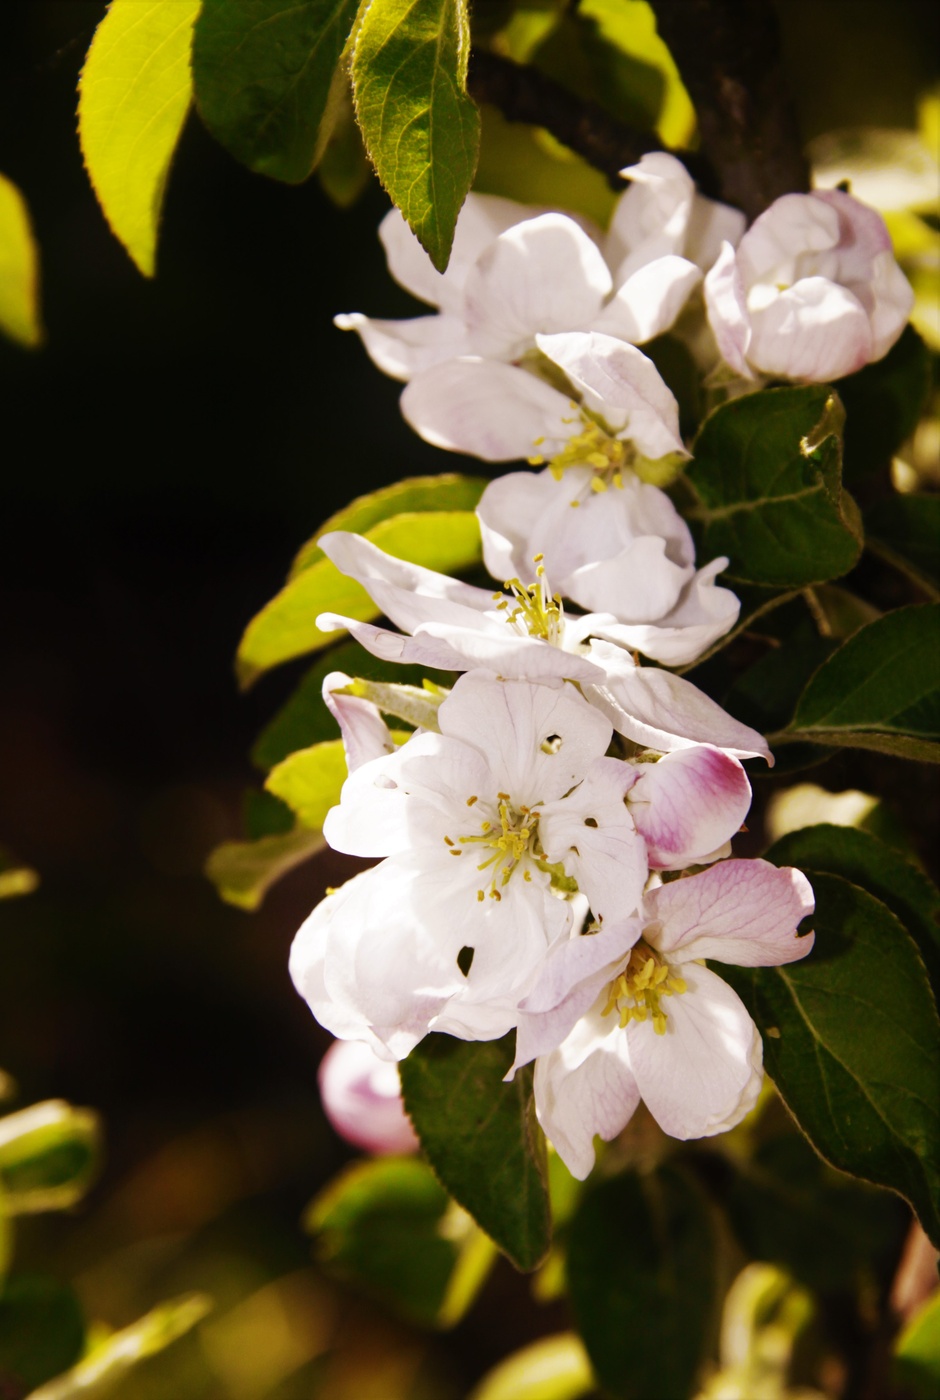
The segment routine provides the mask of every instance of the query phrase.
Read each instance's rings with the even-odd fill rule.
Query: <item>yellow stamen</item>
[[[687,992],[687,983],[661,957],[658,953],[641,939],[633,948],[625,968],[609,985],[607,1002],[602,1013],[606,1016],[616,1010],[618,1014],[620,1027],[624,1028],[633,1020],[641,1022],[651,1019],[655,1035],[665,1035],[667,1025],[667,1015],[660,1005],[661,998]]]

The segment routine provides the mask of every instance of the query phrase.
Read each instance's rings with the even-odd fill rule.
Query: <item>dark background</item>
[[[350,213],[332,208],[315,181],[290,189],[247,174],[190,117],[170,179],[155,282],[145,282],[109,232],[83,172],[75,129],[75,81],[103,5],[76,0],[4,1],[0,55],[0,167],[26,194],[41,250],[46,347],[32,354],[0,341],[0,841],[41,873],[38,893],[0,906],[0,1064],[20,1082],[20,1103],[59,1095],[101,1109],[109,1134],[105,1175],[80,1217],[29,1222],[18,1233],[18,1259],[84,1278],[83,1297],[120,1326],[175,1285],[200,1286],[199,1267],[172,1262],[140,1270],[119,1294],[94,1270],[103,1254],[164,1233],[219,1238],[233,1259],[262,1278],[305,1262],[308,1248],[296,1224],[302,1205],[347,1156],[322,1122],[314,1072],[326,1038],[290,987],[285,962],[294,931],[338,869],[313,863],[278,885],[255,917],[222,906],[200,869],[210,847],[239,833],[250,743],[304,668],[286,667],[239,696],[231,663],[244,624],[280,586],[295,550],[331,512],[361,492],[401,477],[460,466],[407,431],[397,412],[398,387],[369,366],[357,340],[330,327],[337,311],[408,314],[408,299],[389,281],[374,230],[387,204],[375,185]],[[780,8],[806,136],[839,124],[913,125],[915,97],[936,72],[936,24],[930,4],[791,0]],[[500,1323],[508,1274],[478,1323],[457,1336],[449,1360],[458,1384],[534,1333],[560,1325],[554,1313]]]

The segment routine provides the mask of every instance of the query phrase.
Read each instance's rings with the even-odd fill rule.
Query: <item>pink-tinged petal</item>
[[[641,267],[654,260],[673,253],[682,253],[695,194],[694,184],[686,169],[675,157],[663,152],[645,154],[638,164],[620,172],[633,183],[618,201],[613,214],[605,250],[610,266],[616,269],[616,279],[618,286]]]
[[[406,593],[418,593],[429,598],[440,599],[482,612],[492,609],[491,591],[478,588],[448,576],[387,554],[362,536],[347,531],[334,531],[323,535],[318,541],[319,546],[341,572],[356,579],[369,590],[373,581],[387,583]],[[391,614],[387,614],[398,625],[409,631],[408,621],[400,622]],[[426,620],[423,613],[416,621]]]
[[[627,648],[634,649],[666,666],[679,666],[691,663],[736,623],[740,610],[740,601],[734,593],[715,584],[715,576],[728,566],[728,558],[718,558],[694,574],[685,586],[675,607],[653,624],[634,624],[606,628],[596,634]]]
[[[571,331],[563,334],[536,336],[538,347],[559,367],[582,393],[587,407],[601,416],[621,437],[633,442],[640,453],[649,458],[656,459],[675,452],[688,456],[679,431],[678,404],[652,361],[634,346],[598,332]]]
[[[607,334],[636,345],[642,344],[669,329],[702,277],[701,269],[688,259],[671,254],[648,263],[631,274],[591,324],[589,329]]]
[[[631,920],[607,930],[556,942],[549,951],[535,986],[519,1006],[514,1064],[505,1079],[511,1079],[517,1069],[540,1056],[547,1055],[561,1044],[621,969],[629,950],[640,936],[642,925],[639,920]]]
[[[467,198],[458,217],[451,256],[446,273],[439,273],[397,209],[391,210],[382,221],[378,232],[386,253],[389,270],[396,281],[419,299],[447,311],[462,311],[462,291],[468,272],[485,248],[507,228],[538,213],[537,209],[502,197],[472,193]]]
[[[373,1154],[399,1154],[417,1150],[419,1141],[403,1107],[398,1069],[395,1064],[379,1058],[365,1042],[337,1040],[329,1048],[321,1061],[318,1071],[318,1085],[325,1114],[336,1132],[353,1145]]]
[[[572,1175],[581,1181],[589,1175],[595,1161],[594,1136],[610,1141],[622,1131],[639,1105],[640,1095],[630,1064],[628,1037],[620,1030],[615,1017],[603,1018],[597,1006],[577,1023],[573,1031],[558,1049],[536,1061],[534,1084],[536,1111],[541,1126]]]
[[[737,247],[746,229],[746,219],[743,213],[732,207],[696,194],[693,203],[683,251],[685,256],[697,264],[704,272],[708,272],[716,261],[725,242]]]
[[[751,792],[745,771],[737,760],[715,748],[705,745],[669,753],[655,763],[640,765],[642,775],[628,795],[630,811],[638,830],[646,839],[651,869],[681,869],[709,857],[739,830],[750,806]]]
[[[808,273],[799,269],[808,257],[815,262],[838,247],[841,237],[839,211],[815,194],[789,194],[779,198],[755,220],[742,239],[738,249],[738,264],[745,283],[749,288],[756,282],[787,286]]]
[[[872,338],[871,359],[875,361],[881,359],[899,338],[910,316],[914,303],[914,291],[889,250],[878,254],[873,261],[871,288],[872,304],[870,319]]]
[[[822,277],[808,277],[776,295],[769,304],[752,314],[748,356],[752,365],[769,375],[812,382],[827,382],[857,371],[870,360],[872,348],[871,328],[863,306],[852,292]]]
[[[767,742],[757,732],[736,721],[716,703],[689,681],[659,668],[635,666],[631,656],[621,648],[603,641],[592,641],[590,658],[605,667],[606,679],[602,685],[592,685],[587,697],[605,713],[619,732],[645,747],[665,753],[706,743],[738,758],[763,757],[772,763]]]
[[[374,365],[393,378],[404,381],[438,363],[470,353],[471,347],[461,317],[443,314],[402,320],[380,320],[367,317],[360,313],[349,313],[333,317],[337,329],[357,331]]]
[[[636,768],[615,758],[596,758],[576,790],[565,795],[562,800],[542,806],[538,830],[547,859],[553,863],[560,862],[587,898],[596,920],[619,921],[636,912],[649,871],[644,840],[639,836],[623,799],[638,779]]]
[[[626,1031],[631,1066],[642,1098],[658,1123],[669,1135],[684,1140],[715,1135],[734,1127],[755,1104],[762,1081],[762,1046],[756,1027],[736,993],[720,978],[706,968],[690,964],[681,970],[688,991],[663,999],[662,1006],[667,1016],[665,1033],[657,1036],[651,1020],[630,1023]]]
[[[777,868],[764,860],[724,860],[691,877],[679,879],[651,891],[645,902],[646,917],[660,927],[643,935],[672,961],[712,959],[741,966],[776,966],[803,958],[813,947],[813,934],[797,937],[798,924],[814,910],[814,894],[807,878],[793,867]]]
[[[747,362],[751,331],[744,284],[734,249],[730,243],[724,243],[718,258],[705,278],[704,291],[708,320],[722,358],[739,376],[752,380],[756,377]]]
[[[611,274],[596,244],[573,219],[559,213],[548,213],[509,228],[482,253],[465,281],[465,313],[467,326],[476,354],[507,360],[515,359],[531,347],[535,333],[567,330],[585,325],[594,318],[612,287]]]
[[[527,457],[541,450],[546,439],[561,446],[572,433],[572,405],[569,399],[541,379],[516,366],[483,359],[463,358],[440,364],[415,377],[405,388],[400,401],[402,413],[413,429],[428,442],[445,449],[467,453],[489,461],[501,461]]]
[[[882,215],[850,194],[839,190],[815,191],[809,197],[828,206],[838,216],[839,236],[837,248],[838,262],[838,280],[849,286],[855,281],[866,281],[870,278],[873,261],[881,254],[892,250],[891,238]]]
[[[522,471],[509,473],[489,483],[477,507],[477,515],[480,522],[484,562],[489,574],[502,581],[515,576],[529,582],[534,571],[534,554],[556,553],[555,542],[565,540],[569,527],[574,525],[582,497],[590,493],[591,469],[577,469],[564,473],[561,482],[547,469],[540,472]],[[549,579],[555,580],[554,569],[549,569]]]
[[[608,721],[584,700],[572,686],[560,683],[502,680],[484,672],[473,671],[461,676],[437,713],[442,733],[474,747],[486,760],[500,788],[510,794],[514,805],[542,803],[562,796],[580,780],[593,760],[604,754],[613,731]]]
[[[348,770],[352,772],[364,763],[393,752],[395,748],[389,729],[376,706],[363,698],[335,693],[352,684],[352,677],[337,671],[328,674],[324,679],[322,687],[323,700],[340,727]]]

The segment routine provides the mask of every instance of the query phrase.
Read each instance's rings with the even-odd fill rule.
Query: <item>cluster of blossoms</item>
[[[884,354],[905,324],[910,296],[872,213],[843,193],[785,197],[746,231],[739,213],[700,197],[678,161],[659,153],[635,166],[606,236],[577,218],[471,194],[458,223],[451,265],[440,275],[394,211],[380,230],[395,278],[439,311],[406,323],[341,316],[339,325],[357,330],[378,366],[406,382],[401,405],[408,420],[428,441],[495,461],[525,457],[542,471],[515,471],[489,484],[478,506],[485,567],[503,589],[480,588],[390,557],[361,537],[337,531],[319,542],[337,568],[363,585],[390,627],[327,613],[319,626],[347,631],[376,657],[460,673],[452,688],[414,696],[417,730],[403,741],[348,675],[327,676],[323,694],[342,731],[350,774],[323,830],[333,849],[380,862],[326,896],[297,934],[290,963],[294,981],[321,1024],[342,1040],[362,1042],[386,1062],[404,1058],[430,1030],[481,1041],[516,1032],[515,1069],[534,1060],[536,1111],[548,1137],[576,1177],[591,1171],[594,1135],[611,1140],[643,1100],[666,1133],[689,1139],[728,1130],[753,1106],[761,1081],[762,1042],[741,1000],[705,962],[774,966],[805,956],[813,938],[797,932],[814,903],[802,873],[730,854],[752,796],[742,759],[771,759],[764,737],[736,721],[689,681],[664,668],[690,664],[736,623],[739,600],[716,582],[724,557],[697,568],[692,537],[660,482],[686,458],[675,397],[638,345],[675,325],[708,314],[711,360],[752,385],[768,376],[823,380]]]

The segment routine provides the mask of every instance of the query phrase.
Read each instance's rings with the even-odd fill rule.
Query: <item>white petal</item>
[[[558,213],[548,213],[509,228],[482,253],[467,278],[465,289],[465,316],[476,353],[506,360],[516,359],[532,346],[535,334],[582,327],[593,319],[612,287],[609,269],[594,242],[573,219]]]
[[[636,650],[666,666],[688,665],[736,623],[740,610],[740,601],[732,591],[715,585],[715,576],[728,566],[727,558],[718,558],[700,570],[686,583],[674,608],[653,624],[632,624],[605,629],[597,633],[622,646]]]
[[[761,756],[772,762],[766,740],[755,731],[735,720],[691,682],[659,668],[636,666],[629,654],[621,648],[604,641],[591,641],[590,658],[605,667],[605,683],[591,686],[586,696],[605,713],[618,731],[637,743],[663,753],[708,743],[740,759]]]
[[[660,536],[645,536],[631,540],[616,555],[583,565],[559,582],[566,594],[582,606],[594,611],[606,606],[627,625],[658,623],[672,612],[691,574],[691,568],[673,563],[667,555],[668,542]]]
[[[572,401],[539,378],[515,366],[477,358],[462,358],[440,364],[415,377],[406,387],[400,400],[404,417],[419,435],[435,446],[467,453],[489,461],[515,460],[537,453],[546,437],[560,445],[571,435]]]
[[[422,665],[447,670],[461,670],[461,656],[454,648],[449,639],[428,636],[424,633],[415,638],[405,636],[387,629],[332,613],[318,615],[317,623],[321,630],[330,631],[343,628],[370,653],[385,661]]]
[[[669,753],[655,763],[640,765],[642,775],[629,794],[630,812],[638,829],[646,840],[651,868],[681,869],[710,855],[739,830],[750,805],[751,793],[747,777],[739,762],[719,750],[705,745]]]
[[[719,256],[705,279],[704,291],[708,320],[722,358],[737,374],[747,379],[755,379],[754,374],[747,362],[751,333],[745,286],[736,258],[735,251],[730,243],[724,243]]]
[[[369,589],[373,581],[388,583],[405,593],[419,593],[429,598],[441,599],[483,612],[492,609],[492,595],[488,590],[476,588],[461,581],[390,555],[360,535],[344,531],[333,531],[322,536],[317,544],[341,572],[356,579]],[[398,625],[410,631],[408,619],[400,622],[393,614],[386,614]],[[416,621],[425,620],[423,613]]]
[[[605,333],[636,345],[642,344],[669,329],[702,276],[700,268],[685,258],[669,255],[648,263],[631,274],[591,324],[589,329]]]
[[[679,431],[678,405],[652,361],[633,346],[598,332],[573,331],[563,334],[537,336],[537,345],[552,361],[560,366],[575,386],[581,390],[587,407],[598,413],[621,437],[633,442],[641,454],[654,460],[676,451],[687,456]]]
[[[668,254],[683,252],[687,228],[695,194],[693,181],[681,162],[664,151],[645,154],[637,165],[625,169],[620,173],[631,180],[631,185],[618,201],[612,217],[605,251],[611,266],[616,269],[618,286],[639,267]]]
[[[900,336],[910,316],[914,303],[914,290],[895,260],[892,252],[888,250],[877,255],[874,260],[871,287],[873,305],[869,315],[872,335],[871,359],[875,361],[883,357]]]
[[[688,991],[662,1000],[667,1016],[665,1035],[656,1035],[651,1021],[631,1022],[627,1028],[630,1060],[642,1098],[661,1127],[672,1136],[684,1140],[714,1135],[732,1128],[753,1107],[760,1089],[762,1073],[762,1044],[753,1022],[734,990],[708,969],[691,964],[682,968]]]
[[[647,917],[661,925],[661,930],[647,939],[668,956],[678,954],[677,960],[713,959],[742,966],[775,966],[803,958],[813,946],[813,934],[797,937],[797,925],[815,909],[812,889],[806,877],[793,867],[777,868],[764,860],[724,860],[691,877],[677,880],[650,892],[645,903]]]
[[[349,313],[336,316],[333,323],[341,330],[351,330],[358,333],[370,357],[379,369],[395,379],[406,381],[421,371],[441,362],[470,352],[470,345],[462,318],[443,314],[400,320],[380,320],[367,317],[360,313]]]
[[[334,670],[324,678],[322,689],[323,700],[340,727],[348,770],[352,772],[364,763],[393,752],[395,745],[388,728],[377,707],[361,697],[336,694],[338,690],[348,687],[352,682],[352,677]]]
[[[462,675],[437,713],[442,732],[475,747],[484,756],[502,790],[510,794],[514,804],[531,806],[562,796],[582,777],[593,760],[604,754],[613,731],[608,721],[568,684],[501,680],[479,670]]]
[[[516,577],[527,579],[532,575],[534,554],[543,554],[553,587],[578,561],[577,552],[569,558],[566,545],[571,533],[579,524],[578,511],[591,495],[590,483],[594,473],[588,468],[576,468],[565,472],[559,481],[548,468],[540,472],[523,471],[510,473],[493,481],[486,488],[476,510],[481,528],[484,562],[491,575],[500,580]],[[570,416],[570,405],[565,412]]]
[[[752,365],[770,375],[812,382],[825,382],[855,372],[870,360],[872,351],[871,327],[864,309],[854,294],[822,277],[810,277],[801,280],[775,297],[770,303],[751,317],[752,336],[748,349],[748,357]]]
[[[838,210],[817,194],[789,194],[779,198],[755,220],[742,239],[738,249],[738,262],[745,285],[749,288],[758,282],[788,286],[800,276],[810,275],[806,270],[798,271],[799,264],[809,257],[818,258],[839,246],[841,233]]]
[[[601,1017],[601,1007],[596,1006],[580,1020],[560,1048],[536,1061],[534,1088],[537,1117],[541,1126],[573,1176],[582,1181],[588,1176],[595,1162],[593,1139],[596,1133],[609,1142],[621,1132],[639,1104],[640,1096],[630,1065],[627,1035],[620,1031],[616,1017]]]
[[[683,253],[705,272],[709,271],[717,259],[725,242],[737,247],[745,231],[746,219],[742,212],[732,207],[696,194],[693,203]]]
[[[420,645],[432,655],[432,642],[438,658],[448,657],[427,663],[449,670],[487,669],[501,678],[545,682],[567,680],[585,683],[598,679],[598,668],[587,659],[537,638],[518,636],[504,623],[499,622],[502,632],[459,631],[440,624],[425,624],[419,630],[412,645]]]
[[[614,758],[596,758],[578,787],[562,799],[541,808],[540,837],[549,862],[560,862],[587,898],[596,920],[623,920],[636,911],[649,871],[645,846],[624,803],[624,797],[637,780],[637,768]]]

